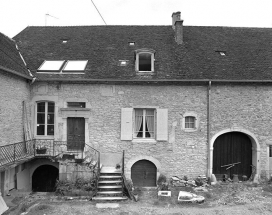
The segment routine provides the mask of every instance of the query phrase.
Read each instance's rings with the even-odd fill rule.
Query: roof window
[[[137,73],[138,72],[154,72],[154,61],[155,61],[154,57],[155,51],[151,49],[138,49],[140,50],[136,50],[136,60],[135,65]]]
[[[134,46],[135,44],[135,42],[129,42],[129,46]]]
[[[42,64],[38,69],[38,71],[42,71],[55,72],[61,71],[60,70],[64,63],[64,60],[45,60]]]
[[[64,67],[62,71],[65,72],[69,72],[84,71],[86,67],[88,60],[68,60]]]
[[[127,66],[128,64],[128,60],[119,60],[119,66]]]
[[[215,51],[218,53],[222,56],[226,56],[226,51]]]

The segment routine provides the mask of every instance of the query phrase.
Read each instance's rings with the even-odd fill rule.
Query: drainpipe
[[[212,173],[212,152],[210,144],[210,129],[211,113],[211,81],[209,81],[207,89],[207,121],[207,142],[208,150],[207,155],[208,153],[207,165],[208,169],[207,167],[208,172],[207,173],[208,177],[210,177]]]

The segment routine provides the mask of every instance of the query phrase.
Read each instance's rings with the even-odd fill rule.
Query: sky
[[[103,17],[107,25],[171,25],[171,16],[173,12],[181,11],[181,17],[184,21],[184,25],[203,26],[222,26],[245,27],[272,27],[272,0],[93,0],[93,1]],[[97,25],[106,25],[103,21],[92,3],[92,0],[0,0],[0,32],[12,38],[28,26],[64,26]]]

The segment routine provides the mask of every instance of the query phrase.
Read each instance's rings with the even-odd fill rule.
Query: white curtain
[[[154,135],[154,110],[148,110],[147,108],[146,113],[146,121],[147,129],[146,129],[149,133],[151,138],[152,137],[153,139]]]
[[[137,136],[140,130],[141,126],[143,122],[143,110],[137,109],[135,109],[135,130],[136,136]]]

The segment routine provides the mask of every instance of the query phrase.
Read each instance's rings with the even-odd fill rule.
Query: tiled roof
[[[4,35],[5,34],[0,33],[0,69],[5,71],[8,72],[22,76],[30,79],[29,73],[26,68],[22,59],[19,54],[18,50],[17,50],[15,42],[11,39]]]
[[[272,29],[266,28],[250,28],[216,27],[184,26],[183,44],[179,45],[175,42],[173,26],[75,26],[73,27],[28,27],[14,37],[31,71],[35,73],[44,60],[88,60],[85,74],[81,75],[41,74],[36,74],[39,79],[48,78],[98,79],[121,79],[136,80],[140,79],[159,80],[171,79],[186,80],[192,79],[197,80],[272,80]],[[155,72],[153,76],[142,76],[135,73],[135,49],[146,48],[155,49]],[[119,60],[128,60],[129,62],[127,66],[122,67],[118,65]],[[135,46],[128,46],[129,41],[135,41]],[[225,56],[220,55],[219,51],[225,51]],[[66,44],[62,43],[63,38],[69,41]]]

